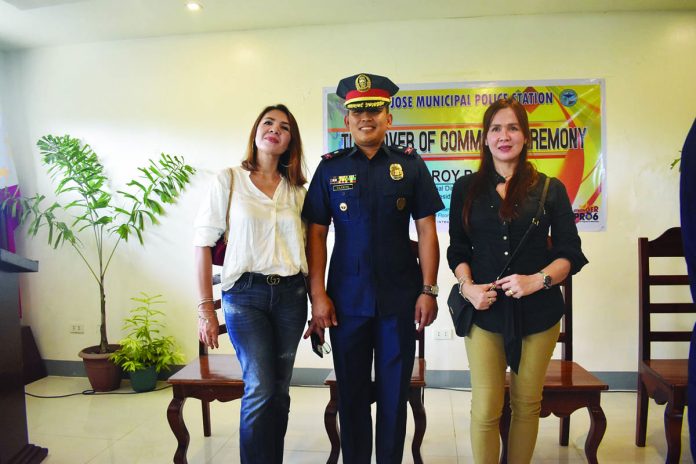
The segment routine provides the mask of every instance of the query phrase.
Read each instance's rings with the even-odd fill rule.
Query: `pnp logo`
[[[564,106],[569,107],[573,106],[577,103],[578,97],[576,90],[571,89],[566,89],[561,92],[559,97],[561,102]]]

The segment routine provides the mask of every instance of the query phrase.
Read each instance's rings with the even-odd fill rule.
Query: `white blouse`
[[[230,229],[224,263],[221,273],[222,290],[229,290],[244,272],[290,276],[300,273],[307,274],[307,263],[305,251],[306,231],[300,216],[306,192],[305,187],[292,187],[283,176],[273,196],[269,198],[251,182],[250,172],[238,166],[231,169],[234,175],[229,220]],[[230,169],[224,169],[212,180],[207,199],[202,202],[194,224],[194,246],[212,247],[224,232],[230,185]]]

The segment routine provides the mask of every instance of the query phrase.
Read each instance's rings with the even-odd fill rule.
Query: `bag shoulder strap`
[[[540,218],[544,210],[545,201],[546,199],[550,182],[550,177],[546,176],[538,208],[535,216],[532,222],[537,227]]]
[[[228,202],[225,222],[226,224],[226,228],[224,234],[224,242],[227,243],[229,234],[229,220],[231,203],[232,197],[234,177],[234,172],[232,168],[228,168],[230,178],[230,182],[228,198]]]
[[[550,177],[546,176],[541,196],[539,201],[539,205],[536,213],[525,233],[515,249],[512,253],[501,271],[497,276],[496,280],[500,279],[509,267],[516,256],[529,237],[531,230],[539,225],[539,220],[544,210],[544,206],[548,191],[550,181]]]

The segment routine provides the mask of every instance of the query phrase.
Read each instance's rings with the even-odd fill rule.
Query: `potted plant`
[[[68,243],[78,254],[97,284],[101,319],[99,344],[83,349],[79,354],[83,359],[89,380],[94,391],[108,391],[119,387],[121,371],[107,358],[119,346],[108,344],[106,328],[106,275],[113,257],[120,244],[134,235],[143,245],[143,232],[148,224],[157,224],[157,216],[164,214],[164,204],[173,204],[196,170],[183,162],[183,158],[162,153],[157,161],[150,160],[147,166],[138,168],[139,176],[126,184],[127,188],[113,192],[108,188],[108,181],[103,166],[90,146],[69,135],[60,136],[46,135],[36,142],[50,176],[57,184],[54,191],[57,200],[49,205],[43,204],[46,195],[38,194],[28,198],[13,196],[2,202],[2,209],[6,208],[23,223],[28,222],[28,234],[35,237],[41,228],[47,228],[47,241],[54,249]],[[90,234],[89,240],[80,241],[79,234]]]
[[[154,389],[157,381],[157,374],[164,370],[169,370],[171,366],[184,361],[183,355],[179,350],[172,336],[165,336],[160,332],[165,326],[158,318],[166,315],[161,311],[156,309],[152,306],[164,303],[160,295],[151,296],[141,292],[142,298],[134,297],[130,299],[140,305],[130,309],[130,317],[124,319],[123,330],[127,332],[127,336],[120,341],[121,347],[110,356],[111,360],[130,375],[132,389],[138,392],[150,391]]]

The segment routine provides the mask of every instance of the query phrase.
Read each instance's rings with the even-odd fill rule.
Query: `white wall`
[[[201,170],[192,186],[161,224],[146,235],[146,248],[128,243],[115,258],[107,286],[110,339],[117,340],[129,297],[140,291],[163,293],[168,302],[169,326],[191,357],[195,351],[195,305],[190,224],[210,171],[239,161],[253,117],[265,104],[284,102],[294,111],[301,128],[310,170],[315,168],[322,150],[322,87],[335,85],[341,77],[362,71],[388,75],[397,83],[594,78],[606,79],[606,143],[608,163],[608,229],[601,233],[583,233],[583,244],[590,263],[576,279],[575,358],[592,370],[635,371],[637,354],[637,236],[653,236],[678,222],[678,174],[667,166],[677,156],[696,110],[696,13],[651,13],[496,17],[270,30],[89,44],[8,53],[6,62],[9,84],[6,118],[23,189],[50,193],[51,187],[33,144],[41,135],[70,133],[90,143],[103,160],[116,186],[121,188],[145,159],[163,152],[181,154]],[[44,359],[74,360],[80,348],[98,341],[98,303],[96,286],[71,249],[52,251],[42,239],[24,239],[21,252],[40,261],[40,273],[25,277],[22,300]],[[428,342],[428,360],[430,369],[459,369],[467,367],[462,340]],[[329,361],[316,359],[304,342],[296,364],[301,367],[329,367]],[[454,282],[443,258],[449,237],[440,235],[442,258],[439,282],[445,290]],[[85,321],[88,331],[84,336],[67,334],[71,321]],[[450,327],[443,291],[437,327]]]

